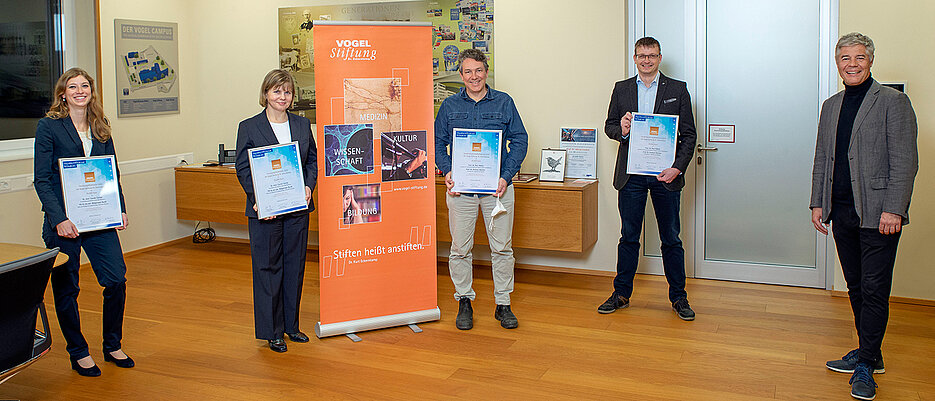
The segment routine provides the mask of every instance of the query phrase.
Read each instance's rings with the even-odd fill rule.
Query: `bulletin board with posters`
[[[463,85],[457,70],[457,58],[461,51],[471,48],[479,49],[487,54],[489,67],[488,84],[493,86],[494,78],[493,37],[494,0],[421,0],[379,3],[371,3],[279,8],[279,49],[280,67],[292,72],[297,84],[295,104],[292,111],[315,121],[316,97],[313,34],[315,21],[396,21],[431,22],[433,31],[432,46],[433,93],[436,111],[442,101],[459,90]]]

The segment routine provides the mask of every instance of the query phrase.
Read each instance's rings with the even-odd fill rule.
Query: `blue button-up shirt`
[[[657,73],[649,87],[647,87],[643,81],[637,76],[638,102],[638,113],[646,113],[650,114],[654,112],[655,101],[657,93],[659,78],[659,73]]]
[[[445,99],[441,105],[435,120],[435,145],[436,165],[443,174],[447,174],[451,169],[451,159],[449,148],[453,141],[453,128],[499,130],[503,131],[503,139],[501,145],[501,160],[500,175],[510,186],[513,177],[519,170],[527,152],[528,136],[513,100],[508,94],[488,88],[487,94],[481,100],[476,102],[468,96],[464,87],[460,92]]]

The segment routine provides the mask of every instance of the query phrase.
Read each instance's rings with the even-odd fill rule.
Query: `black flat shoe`
[[[286,333],[289,339],[293,342],[301,343],[305,343],[309,342],[309,337],[304,333],[300,331],[299,331],[295,333]]]
[[[285,342],[282,338],[278,338],[280,339],[268,340],[269,348],[275,352],[282,353],[287,351],[287,346]]]
[[[104,358],[105,362],[112,362],[119,367],[124,368],[131,368],[135,366],[135,362],[128,356],[123,359],[118,359],[112,356],[109,352],[104,352]]]
[[[93,365],[92,367],[88,368],[81,367],[76,360],[71,360],[71,365],[72,369],[76,371],[79,375],[87,377],[98,377],[102,373],[100,369],[97,365]]]

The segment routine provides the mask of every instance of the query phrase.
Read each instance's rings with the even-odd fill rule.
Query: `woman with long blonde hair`
[[[103,344],[104,360],[123,368],[133,367],[136,363],[121,350],[122,327],[126,295],[126,266],[116,230],[124,230],[128,223],[118,169],[117,174],[123,225],[117,228],[80,233],[65,213],[64,200],[59,167],[59,158],[116,155],[109,122],[105,116],[91,76],[83,69],[73,68],[65,72],[55,85],[53,102],[45,118],[39,120],[35,137],[34,184],[44,212],[42,235],[47,248],[59,247],[69,258],[65,264],[54,269],[51,275],[51,280],[57,316],[71,361],[72,369],[82,376],[98,376],[102,373],[90,355],[88,344],[81,332],[78,306],[80,253],[83,247],[99,283],[103,288]]]

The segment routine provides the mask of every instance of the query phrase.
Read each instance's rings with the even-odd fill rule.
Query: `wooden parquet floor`
[[[475,329],[461,332],[453,326],[458,304],[452,298],[453,288],[443,266],[437,278],[441,321],[421,324],[425,332],[417,334],[405,326],[362,333],[363,342],[355,343],[343,336],[297,344],[289,342],[289,352],[278,355],[253,338],[249,246],[231,241],[205,244],[178,243],[128,256],[128,300],[124,330],[124,349],[138,362],[134,369],[122,369],[103,361],[100,343],[101,294],[90,268],[82,268],[83,291],[80,297],[84,331],[103,374],[100,378],[84,378],[71,371],[48,291],[46,296],[55,341],[51,353],[0,387],[0,399],[49,400],[245,400],[314,399],[708,399],[808,399],[849,400],[848,375],[827,371],[822,364],[857,346],[848,301],[821,290],[690,279],[687,288],[698,317],[694,322],[679,321],[666,300],[666,283],[663,277],[638,275],[631,307],[606,316],[595,309],[610,294],[610,277],[518,270],[512,303],[521,325],[517,330],[502,330],[495,319],[489,268],[475,269]],[[887,374],[877,375],[878,400],[935,400],[935,308],[893,303],[884,351]],[[303,330],[311,335],[318,316],[317,254],[310,252],[301,316]]]

